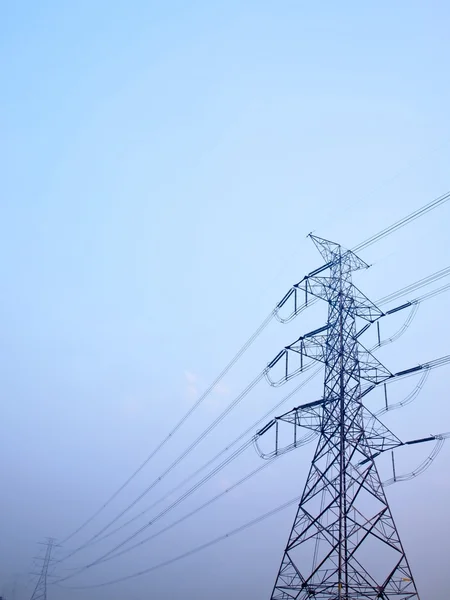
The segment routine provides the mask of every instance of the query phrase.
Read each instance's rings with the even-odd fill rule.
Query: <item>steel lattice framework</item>
[[[308,297],[320,298],[328,302],[328,319],[326,325],[300,338],[280,352],[267,367],[266,374],[273,385],[281,384],[303,370],[310,359],[323,363],[325,370],[323,399],[294,409],[270,423],[256,435],[264,435],[272,426],[276,425],[276,447],[271,456],[280,452],[278,427],[286,423],[295,434],[290,448],[300,445],[296,430],[303,426],[320,436],[271,596],[272,600],[312,599],[323,600],[349,600],[376,599],[403,600],[420,598],[378,473],[374,458],[382,452],[404,444],[363,405],[362,398],[367,392],[395,376],[376,359],[359,341],[360,334],[385,314],[352,284],[352,272],[368,266],[353,253],[332,242],[311,235],[326,264],[308,275],[287,294],[278,307],[294,299],[293,317],[308,303]],[[297,298],[299,291],[305,295],[305,303],[299,308]],[[274,382],[272,373],[281,367],[281,378]],[[440,438],[433,436],[420,441]]]
[[[36,586],[32,595],[31,600],[47,600],[47,585],[48,571],[51,559],[51,556],[54,545],[54,540],[50,537],[47,542],[47,546],[45,555],[43,561],[42,569],[37,582]]]

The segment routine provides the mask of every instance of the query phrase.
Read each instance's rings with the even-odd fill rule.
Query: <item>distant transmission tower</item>
[[[46,543],[47,546],[45,555],[43,561],[42,569],[39,576],[36,586],[32,595],[31,600],[47,600],[47,585],[48,571],[51,559],[52,550],[54,546],[54,540],[49,537]]]
[[[271,430],[275,433],[275,450],[265,457],[276,455],[302,444],[297,432],[300,426],[320,435],[318,443],[271,597],[272,600],[351,600],[376,599],[403,600],[420,598],[384,491],[374,459],[382,452],[405,445],[362,404],[362,397],[381,383],[385,385],[392,378],[412,373],[418,367],[392,375],[360,342],[360,336],[385,314],[352,284],[352,272],[368,266],[352,252],[344,250],[341,245],[310,235],[325,261],[325,265],[314,271],[293,287],[279,304],[279,309],[293,302],[293,310],[285,321],[290,320],[317,297],[328,302],[328,319],[326,325],[300,338],[282,350],[267,367],[266,376],[273,385],[280,385],[305,369],[310,358],[325,365],[323,398],[297,408],[273,420],[257,434],[257,441]],[[293,441],[283,449],[280,445],[283,429],[293,436]],[[441,442],[444,436],[432,436],[412,443],[434,440]],[[281,368],[280,378],[274,382],[274,373]],[[299,305],[299,294],[305,298]]]

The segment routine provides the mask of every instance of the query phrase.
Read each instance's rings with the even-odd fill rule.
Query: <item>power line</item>
[[[441,287],[431,291],[418,298],[413,301],[418,302],[419,302],[427,300],[432,298],[440,294],[449,290],[450,288],[450,283],[443,286]]]
[[[450,191],[428,203],[422,207],[404,217],[376,234],[375,234],[359,244],[352,249],[354,252],[358,252],[368,247],[383,238],[393,233],[422,216],[447,202],[450,198]]]
[[[210,547],[235,535],[271,517],[299,501],[299,497],[295,497],[287,502],[232,530],[210,541],[196,547],[175,557],[143,570],[131,574],[126,576],[98,584],[82,586],[60,586],[69,589],[88,589],[107,586],[121,582],[144,575],[156,570],[172,564]]]
[[[320,368],[314,371],[308,378],[304,380],[279,402],[243,432],[238,437],[205,463],[198,469],[154,503],[120,526],[99,539],[98,541],[103,540],[117,533],[146,514],[147,512],[172,495],[206,468],[212,464],[239,441],[251,432],[255,431],[260,423],[272,415],[272,413],[280,407],[318,374]],[[415,299],[410,303],[417,307],[422,302],[450,289],[450,284],[449,284]],[[423,283],[419,286],[417,282],[391,294],[398,298],[407,294],[414,285],[414,291],[430,282]],[[400,337],[407,328],[403,325],[398,332],[389,338],[388,342],[392,342]],[[390,301],[390,297],[386,297],[377,302],[378,306],[384,304]],[[446,364],[446,357],[438,359],[442,364]],[[407,325],[410,324],[411,318],[407,318]],[[429,366],[436,366],[433,361]],[[148,539],[153,539],[158,533]],[[198,512],[199,508],[193,512]],[[172,527],[173,525],[168,526],[168,528]],[[380,347],[378,343],[376,347]],[[226,492],[230,492],[229,488]],[[204,506],[208,505],[209,501]]]
[[[190,488],[181,496],[170,505],[164,509],[150,521],[142,526],[127,538],[118,544],[95,560],[88,564],[79,568],[74,572],[59,579],[58,581],[64,581],[78,575],[86,570],[103,562],[114,553],[126,544],[131,541],[160,519],[190,496],[226,466],[232,462],[246,450],[252,444],[252,440],[248,440],[231,455],[206,475],[205,477]],[[133,547],[126,549],[127,552],[133,549]]]
[[[144,539],[130,547],[108,556],[94,564],[99,564],[119,557],[137,548],[142,546],[191,517],[212,504],[256,475],[265,468],[271,464],[271,462],[267,462],[254,469],[228,488],[217,494],[204,503],[162,529]],[[170,510],[172,510],[172,506],[169,506],[167,510],[159,514],[152,522],[152,524],[161,517],[165,515]],[[185,499],[183,497],[180,502]]]
[[[180,454],[162,474],[155,478],[149,486],[132,502],[96,534],[83,544],[61,559],[59,562],[62,562],[86,547],[108,529],[132,508],[166,477],[183,459],[190,454],[211,431],[236,407],[264,376],[264,370],[226,407],[226,408],[184,451]]]
[[[129,477],[109,498],[101,507],[60,543],[65,543],[77,534],[96,518],[128,485],[149,462],[166,444],[210,394],[217,385],[225,376],[248,349],[264,330],[268,326],[274,315],[273,310],[256,330],[248,339],[227,365],[219,374],[205,391],[165,437]]]
[[[167,442],[211,392],[217,384],[240,358],[253,342],[262,332],[272,319],[277,309],[274,309],[265,320],[238,352],[204,393],[164,439],[138,468],[114,494],[84,523],[63,541],[67,541],[94,519],[130,482],[146,465]],[[64,560],[89,545],[116,522],[138,502],[166,475],[205,438],[208,433],[236,406],[236,401],[230,405],[214,423],[203,432],[191,446],[177,458],[167,470],[159,477],[139,496],[110,522],[95,535],[61,560]],[[382,231],[356,246],[354,250],[360,250],[391,234],[407,224],[446,202],[450,197],[450,191],[419,209],[408,215]]]
[[[219,472],[225,466],[229,464],[248,447],[253,442],[253,438],[242,445],[234,454],[229,457],[208,474],[200,481],[162,511],[154,518],[125,540],[109,551],[87,565],[81,567],[74,572],[64,577],[58,579],[57,582],[62,582],[72,578],[92,567],[125,554],[147,543],[161,533],[154,534],[119,552],[115,552],[160,519],[177,506]],[[421,370],[437,368],[450,363],[450,355],[444,356],[422,364],[414,368],[399,372],[386,381],[387,384],[399,377],[407,377]],[[198,512],[223,494],[206,502],[204,507],[199,507],[193,511],[193,514]],[[256,472],[245,477],[243,482],[255,474]],[[185,516],[180,521],[185,520],[189,516]],[[311,440],[307,439],[303,442],[306,443]],[[174,525],[169,525],[167,529],[171,528]],[[303,445],[301,442],[295,446]]]
[[[243,432],[230,444],[229,444],[216,455],[208,461],[192,474],[155,503],[111,532],[101,537],[96,536],[98,541],[103,540],[118,532],[142,516],[155,506],[164,500],[216,460],[250,432],[255,430],[257,426],[274,411],[295,394],[315,376],[318,371],[316,371],[286,396],[280,402]],[[168,512],[177,506],[185,499],[215,475],[223,468],[240,455],[242,451],[246,449],[251,442],[250,440],[238,449],[232,456],[228,458],[211,472],[203,479],[192,487],[188,492],[173,503],[148,523],[135,532],[132,536],[98,559],[82,568],[77,573],[86,568],[89,568],[106,560],[108,557],[113,558],[129,551],[142,544],[141,542],[116,554],[112,554],[118,549],[126,543],[141,533],[149,526],[153,524]],[[379,305],[389,301],[391,297],[399,297],[412,289],[416,290],[428,284],[433,277],[435,280],[439,272],[407,286],[380,300]],[[63,558],[60,562],[73,555],[78,551],[86,547],[95,541],[95,538]],[[415,299],[417,303],[431,296],[427,294],[422,298]],[[442,291],[448,289],[445,285]],[[68,577],[74,576],[74,573]]]
[[[199,467],[196,471],[192,473],[155,502],[132,518],[117,528],[98,539],[97,541],[103,540],[115,534],[143,516],[156,506],[171,496],[177,491],[216,461],[249,434],[253,434],[257,427],[264,421],[272,415],[273,411],[279,408],[297,393],[302,388],[308,384],[319,372],[321,368],[317,368],[310,376],[305,379],[280,401],[251,425],[213,457]]]
[[[450,265],[440,270],[400,289],[380,299],[377,303],[379,305],[385,304],[390,302],[419,289],[437,281],[450,275]],[[446,288],[441,290],[444,291],[447,289],[447,285],[443,287]]]

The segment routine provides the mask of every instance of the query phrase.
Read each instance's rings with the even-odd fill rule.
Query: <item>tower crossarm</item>
[[[266,366],[265,375],[271,385],[277,387],[301,373],[308,365],[309,360],[326,363],[333,345],[340,341],[329,334],[323,335],[331,328],[330,323],[301,337],[286,347]],[[344,360],[351,359],[353,351],[357,350],[359,357],[360,378],[373,384],[377,384],[390,379],[393,375],[377,358],[358,341],[355,336],[352,341],[352,346],[343,358]],[[281,373],[277,380],[272,378],[271,372],[276,366],[281,367]]]
[[[276,318],[283,323],[287,323],[291,321],[299,314],[318,299],[328,302],[332,301],[333,296],[332,281],[332,277],[309,274],[304,277],[301,281],[293,285],[292,287],[277,305],[275,309]],[[370,323],[372,323],[386,314],[379,308],[353,284],[350,284],[350,290],[352,299],[352,303],[348,306],[347,310],[351,310],[354,315],[361,318]],[[290,312],[286,316],[282,316],[281,311],[287,307]]]
[[[255,434],[254,442],[258,454],[265,459],[269,459],[287,452],[304,445],[313,439],[317,434],[322,432],[327,418],[327,411],[333,410],[331,405],[337,401],[330,399],[326,400],[322,399],[296,407],[273,419]],[[359,463],[362,465],[383,452],[405,444],[391,431],[370,411],[366,407],[362,407],[362,417],[364,421],[364,427],[365,435],[360,439],[354,440],[365,453],[366,458]],[[262,452],[260,445],[260,440],[264,435],[267,439],[271,435],[272,449],[268,452]],[[301,435],[300,429],[310,430],[308,434]],[[407,444],[416,442],[405,442]]]
[[[304,445],[314,439],[321,429],[322,417],[322,411],[325,400],[318,400],[293,409],[273,419],[255,434],[254,441],[255,448],[260,456],[265,459],[270,459],[290,451]],[[269,438],[270,437],[271,451],[265,452],[261,449],[259,441],[261,437]],[[303,434],[299,433],[299,429],[306,429],[307,433]]]
[[[302,336],[281,350],[268,364],[265,370],[265,376],[270,385],[278,387],[308,369],[312,366],[311,360],[324,363],[326,359],[327,344],[333,343],[333,337],[328,335],[328,330],[332,327],[329,323]],[[372,390],[374,386],[393,378],[405,376],[421,370],[442,366],[450,362],[450,355],[392,374],[374,355],[373,351],[378,347],[385,344],[389,340],[381,342],[378,329],[378,342],[370,350],[363,346],[359,339],[372,323],[367,323],[364,327],[355,334],[354,341],[358,343],[357,348],[360,361],[361,379],[371,383],[369,389],[365,388],[367,393]],[[408,302],[390,310],[379,317],[388,316],[412,306],[414,303]],[[271,372],[276,366],[280,375],[275,379]]]
[[[446,439],[450,438],[450,431],[444,433],[434,434],[421,438],[411,440],[404,442],[400,441],[397,443],[387,444],[360,462],[359,465],[362,466],[372,461],[383,453],[389,450],[392,452],[392,477],[383,483],[384,486],[403,481],[407,481],[423,473],[429,467],[441,450]],[[394,451],[400,447],[405,446],[409,446],[427,443],[429,442],[435,442],[434,447],[430,454],[417,468],[410,472],[402,475],[397,475],[395,464]]]

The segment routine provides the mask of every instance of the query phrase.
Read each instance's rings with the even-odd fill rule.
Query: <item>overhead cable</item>
[[[97,541],[101,541],[120,531],[141,517],[158,504],[166,499],[192,479],[202,471],[213,463],[245,436],[252,431],[275,410],[295,394],[320,371],[320,366],[314,373],[293,390],[285,397],[280,402],[237,437],[231,444],[229,444],[217,454],[179,484],[158,500],[132,518],[113,530],[105,534],[110,525],[110,523],[84,544],[63,558],[60,562],[72,556],[79,551],[89,546]],[[412,290],[416,290],[428,284],[432,279],[434,281],[443,276],[440,274],[448,269],[444,269],[432,275],[426,277],[397,291],[392,294],[381,299],[376,303],[380,305],[389,302],[392,297],[398,298]],[[418,303],[435,295],[439,292],[443,292],[449,290],[450,284],[416,299],[414,303]],[[402,328],[391,338],[382,343],[387,343],[402,334],[408,325],[411,319],[415,314],[413,313]],[[112,523],[116,522],[123,514],[129,510],[130,506],[117,517]],[[398,405],[404,405],[403,402]],[[196,490],[198,486],[194,486]],[[137,499],[133,505],[137,503]]]
[[[255,431],[260,424],[272,415],[273,411],[279,408],[296,394],[304,387],[321,371],[321,367],[319,367],[298,385],[280,401],[272,407],[257,420],[240,434],[231,442],[227,444],[224,448],[178,484],[172,488],[155,502],[139,513],[115,529],[98,538],[96,541],[101,541],[117,533],[149,512],[153,508],[170,497],[181,488],[207,468],[213,464],[222,456],[229,451],[239,442],[249,434],[253,437]],[[249,439],[248,444],[251,444]]]
[[[197,447],[200,443],[243,399],[257,384],[264,376],[264,371],[262,371],[225,409],[166,469],[157,477],[153,481],[142,493],[129,504],[112,520],[86,542],[58,561],[62,562],[86,547],[114,524],[141,500],[169,474],[173,469]],[[137,533],[132,536],[133,538]]]
[[[353,248],[353,252],[358,252],[368,247],[383,238],[389,235],[438,207],[450,200],[450,191],[449,191],[406,216],[359,244]]]
[[[62,541],[66,542],[78,533],[103,511],[163,447],[206,398],[220,381],[236,363],[271,321],[276,312],[276,308],[267,317],[208,388],[159,444],[131,475],[109,498],[100,508]],[[450,191],[403,218],[356,246],[353,250],[358,251],[369,246],[446,202],[450,199]],[[152,489],[160,477],[133,502],[127,507],[114,519],[98,533],[89,540],[63,559],[67,558],[88,545],[102,534]],[[202,435],[164,472],[163,476],[172,470],[209,432],[215,426],[215,422],[207,429],[205,435]],[[223,417],[230,411],[228,409],[222,413]],[[235,406],[232,404],[230,410]]]
[[[129,484],[142,470],[167,443],[211,393],[217,385],[225,376],[243,355],[269,324],[274,316],[274,311],[271,312],[235,355],[193,405],[156,447],[152,451],[142,463],[114,493],[91,516],[69,535],[60,542],[65,543],[77,534],[96,518]]]
[[[175,557],[134,573],[108,581],[97,584],[82,586],[60,586],[69,589],[88,589],[102,587],[114,584],[144,575],[179,561],[229,538],[265,520],[298,502],[301,497],[297,496],[287,502],[232,530],[227,533],[194,548]]]

